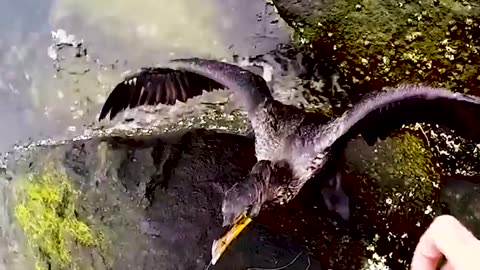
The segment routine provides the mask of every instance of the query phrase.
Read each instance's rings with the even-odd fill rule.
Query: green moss
[[[392,176],[400,178],[411,177],[429,178],[433,176],[438,177],[437,173],[433,169],[433,165],[431,161],[433,155],[426,147],[421,139],[409,132],[390,140],[389,150],[387,153],[389,159],[391,160],[387,169]]]
[[[420,137],[412,131],[405,131],[392,138],[389,138],[375,146],[375,154],[370,160],[368,166],[371,175],[375,175],[375,178],[380,181],[386,195],[394,198],[392,203],[414,203],[419,206],[431,203],[438,189],[440,182],[440,175],[435,168],[432,160],[434,155],[428,148]],[[397,196],[399,192],[402,196]]]
[[[378,87],[417,82],[446,87],[461,92],[480,90],[478,74],[480,29],[478,19],[475,17],[479,10],[478,5],[472,1],[434,0],[413,1],[393,0],[380,1],[376,0],[351,1],[341,0],[339,1],[327,1],[325,5],[320,6],[310,15],[293,14],[287,10],[287,6],[277,5],[279,12],[295,30],[298,43],[313,51],[321,58],[329,58],[334,62],[349,83]],[[280,0],[275,2],[285,2]]]
[[[393,178],[403,179],[403,183],[409,192],[414,194],[414,200],[409,200],[410,203],[423,204],[432,202],[432,195],[433,190],[438,190],[440,177],[434,166],[432,161],[433,155],[431,151],[427,148],[422,139],[407,131],[403,136],[392,139],[390,148],[386,153],[390,161],[388,165],[385,169]]]
[[[73,189],[67,176],[63,173],[51,168],[46,168],[40,173],[28,175],[25,182],[21,183],[22,186],[17,195],[18,203],[15,209],[15,215],[20,225],[23,229],[30,245],[33,249],[37,260],[36,269],[75,269],[76,265],[72,261],[71,251],[74,246],[85,247],[92,247],[100,245],[102,241],[102,235],[94,233],[90,226],[77,218],[75,208],[75,203],[78,194]]]
[[[357,226],[364,229],[365,234],[363,238],[365,247],[362,254],[369,265],[385,264],[394,269],[408,269],[410,261],[405,258],[410,258],[420,235],[431,222],[433,217],[444,211],[444,206],[440,199],[441,183],[440,170],[436,165],[436,159],[434,153],[430,150],[429,143],[422,131],[409,127],[381,141],[370,147],[362,140],[354,140],[347,149],[348,173],[347,180],[355,192],[355,203],[363,222]],[[368,220],[364,220],[363,216],[369,216]],[[346,266],[351,261],[345,261]]]
[[[371,195],[369,199],[381,209],[381,215],[391,215],[395,212],[399,216],[407,216],[414,215],[417,220],[422,219],[426,212],[431,218],[439,207],[440,182],[441,180],[439,170],[435,165],[435,157],[424,141],[422,132],[410,129],[398,132],[395,136],[378,142],[375,146],[369,147],[363,142],[356,142],[357,146],[352,147],[348,151],[360,152],[360,155],[356,154],[357,160],[350,160],[352,172],[358,172],[365,188],[376,190],[364,191]],[[355,155],[351,153],[346,155]]]

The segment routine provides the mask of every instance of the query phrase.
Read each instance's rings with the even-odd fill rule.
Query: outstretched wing
[[[115,87],[108,97],[103,106],[99,116],[100,121],[110,113],[110,119],[112,119],[120,112],[128,108],[133,108],[144,105],[155,105],[159,104],[174,105],[177,100],[184,102],[191,98],[201,95],[205,91],[232,89],[249,112],[259,104],[266,99],[272,99],[270,91],[266,83],[263,78],[255,74],[235,65],[213,60],[207,60],[196,58],[189,59],[180,59],[172,60],[169,67],[155,68],[144,68],[135,74],[128,76],[120,83]]]
[[[341,117],[330,124],[328,138],[323,138],[323,146],[329,147],[338,142],[345,142],[360,134],[366,140],[369,145],[373,145],[378,139],[384,139],[393,131],[404,125],[416,123],[427,123],[446,127],[453,130],[462,137],[473,140],[480,140],[480,98],[475,96],[452,92],[445,89],[422,86],[402,86],[397,88],[373,94],[363,99]],[[315,141],[320,142],[322,138],[318,136]]]

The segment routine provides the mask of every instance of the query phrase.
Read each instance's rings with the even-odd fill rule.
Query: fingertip
[[[470,263],[475,258],[475,254],[478,254],[480,250],[480,242],[461,222],[451,215],[441,215],[436,217],[424,233],[416,247],[412,261],[412,269],[437,269],[440,258],[444,255],[449,263],[441,269],[450,269],[454,266],[460,269],[472,269]]]
[[[415,249],[411,265],[411,270],[432,270],[437,269],[438,265],[440,259],[443,255],[441,251],[437,245],[436,240],[439,236],[439,233],[445,232],[446,227],[456,221],[455,217],[448,215],[442,215],[435,218],[427,229],[421,237]]]
[[[451,263],[447,262],[439,269],[444,270],[455,270],[455,268]]]
[[[410,269],[413,270],[435,270],[437,267],[440,258],[424,256],[426,255],[421,252],[416,250],[413,257]]]
[[[435,270],[442,255],[438,248],[436,247],[434,242],[428,233],[428,229],[422,236],[419,241],[414,252],[411,265],[411,270]]]

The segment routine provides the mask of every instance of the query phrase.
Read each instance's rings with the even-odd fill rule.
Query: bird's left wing
[[[480,98],[475,96],[452,92],[446,89],[412,85],[389,89],[381,92],[371,94],[364,98],[350,109],[341,117],[330,123],[327,129],[329,134],[324,134],[323,139],[319,133],[314,139],[316,151],[319,153],[338,142],[345,142],[360,134],[369,145],[373,145],[378,139],[385,139],[393,131],[405,125],[416,123],[427,123],[442,126],[453,130],[459,135],[467,139],[480,140]]]

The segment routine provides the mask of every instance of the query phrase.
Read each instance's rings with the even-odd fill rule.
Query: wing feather
[[[104,104],[99,117],[100,121],[110,113],[110,119],[112,119],[120,112],[128,108],[133,108],[145,105],[155,105],[159,104],[174,105],[177,100],[184,102],[191,98],[202,94],[203,90],[210,91],[217,89],[225,89],[225,87],[215,82],[208,78],[200,76],[194,73],[165,68],[147,68],[126,78],[113,89]]]
[[[358,135],[362,135],[369,145],[373,144],[379,139],[384,139],[396,129],[400,128],[404,125],[419,123],[437,124],[456,131],[459,135],[471,140],[480,140],[480,127],[479,123],[480,109],[480,98],[462,93],[455,93],[445,89],[414,85],[407,85],[368,95],[355,105],[341,117],[332,122],[329,126],[330,133],[326,138],[319,135],[316,139],[316,143],[322,145],[318,150],[323,147],[329,147],[337,141],[344,142],[353,138]]]
[[[184,102],[207,91],[231,89],[237,94],[249,112],[266,99],[273,99],[266,83],[263,78],[238,66],[218,61],[195,58],[188,59],[177,59],[171,61],[172,67],[143,68],[139,72],[127,77],[114,88],[103,105],[99,117],[100,121],[109,114],[111,120],[119,113],[128,108],[132,109],[139,106],[160,104],[173,105],[178,101]]]

